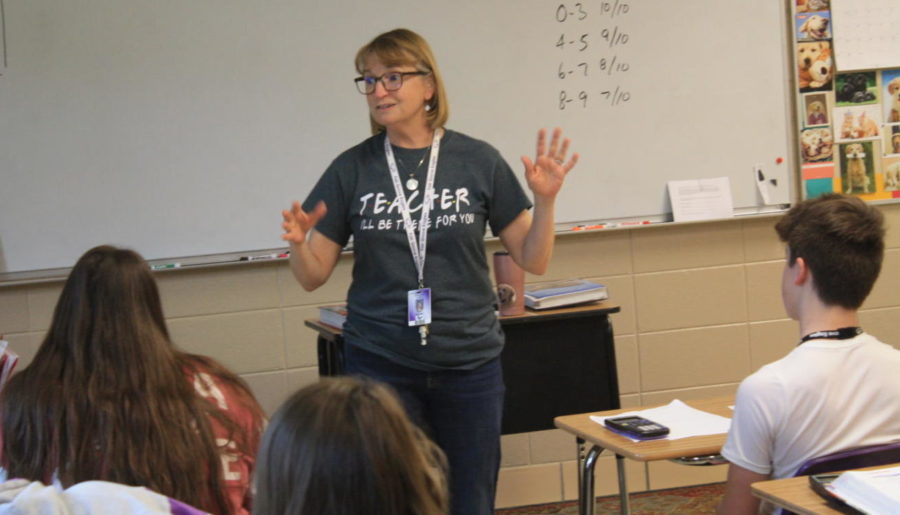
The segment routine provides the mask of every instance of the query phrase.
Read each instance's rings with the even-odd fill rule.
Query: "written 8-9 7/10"
[[[615,89],[608,89],[598,92],[604,103],[612,107],[626,103],[631,100],[631,95],[629,91],[623,90],[620,86],[616,86]],[[565,110],[573,102],[577,102],[573,105],[586,108],[588,103],[588,93],[583,90],[578,92],[577,95],[571,94],[565,90],[561,90],[559,94],[559,100],[558,109]]]

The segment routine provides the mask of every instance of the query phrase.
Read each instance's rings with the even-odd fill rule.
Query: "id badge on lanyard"
[[[408,291],[408,326],[424,326],[431,323],[431,288],[422,288]]]
[[[397,200],[400,204],[400,211],[402,215],[411,252],[417,271],[419,289],[409,290],[407,294],[407,313],[408,327],[419,327],[419,331],[422,345],[426,345],[429,332],[429,326],[432,320],[431,295],[431,288],[424,287],[424,270],[427,242],[428,223],[433,194],[434,182],[442,130],[438,129],[434,134],[425,187],[422,203],[422,211],[419,223],[418,241],[414,230],[408,204],[401,184],[399,174],[390,141],[386,134],[384,141],[386,157]]]

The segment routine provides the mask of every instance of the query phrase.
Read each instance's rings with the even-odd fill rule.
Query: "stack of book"
[[[319,320],[323,323],[336,328],[341,329],[347,317],[347,307],[345,303],[336,305],[322,306],[319,307]]]
[[[532,309],[538,310],[566,306],[608,299],[607,286],[584,279],[570,279],[529,284],[525,286],[525,305]]]

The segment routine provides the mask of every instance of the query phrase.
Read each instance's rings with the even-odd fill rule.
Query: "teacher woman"
[[[469,515],[492,513],[500,456],[500,435],[504,388],[499,355],[505,340],[494,309],[495,300],[483,241],[486,223],[521,267],[535,275],[546,272],[554,242],[554,202],[565,177],[579,157],[575,153],[566,162],[569,143],[556,128],[548,146],[544,129],[538,133],[536,159],[522,157],[528,186],[534,196],[534,208],[507,163],[491,145],[443,127],[448,119],[448,101],[440,73],[428,43],[411,30],[397,29],[378,36],[356,53],[357,87],[367,100],[373,136],[338,156],[324,173],[302,206],[297,201],[283,213],[283,239],[291,243],[291,271],[308,292],[326,283],[348,239],[353,236],[354,264],[348,298],[348,317],[343,329],[345,344],[345,373],[365,375],[389,383],[398,392],[411,416],[436,442],[448,456],[452,513]]]

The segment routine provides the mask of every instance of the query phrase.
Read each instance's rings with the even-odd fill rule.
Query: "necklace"
[[[398,158],[398,160],[404,167],[408,173],[408,178],[405,184],[408,190],[413,191],[417,189],[419,183],[415,176],[415,175],[418,170],[422,165],[424,161],[430,152],[432,146],[428,146],[424,151],[421,158],[415,168],[411,172],[402,159]]]

